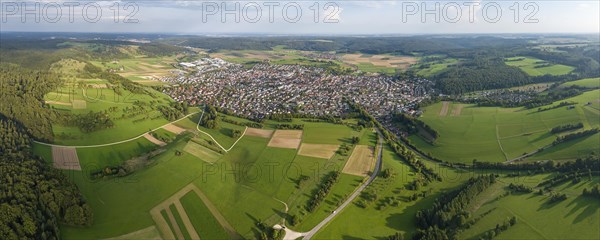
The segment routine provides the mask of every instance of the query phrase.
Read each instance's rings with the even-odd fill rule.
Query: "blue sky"
[[[70,11],[68,0],[46,0],[24,3],[28,11],[22,11],[23,1],[2,0],[1,18],[1,31],[117,32],[143,32],[201,34],[238,33],[299,34],[414,34],[437,33],[561,33],[600,32],[600,8],[599,1],[487,1],[483,0],[461,1],[267,1],[165,1],[156,0],[136,1],[76,1],[81,5],[73,7]],[[83,18],[84,5],[87,13]],[[120,12],[115,16],[117,5]],[[128,18],[124,17],[131,13],[133,17]],[[69,11],[73,14],[69,21]],[[123,23],[128,19],[131,23]],[[39,3],[38,9],[34,3]]]

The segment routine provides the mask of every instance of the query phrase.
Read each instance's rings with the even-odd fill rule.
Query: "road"
[[[383,141],[382,134],[377,130],[379,138],[378,141],[378,151],[376,164],[372,174],[366,182],[357,189],[356,189],[354,193],[331,214],[323,220],[317,225],[312,229],[310,231],[303,234],[305,240],[311,239],[318,231],[326,225],[345,208],[357,197],[358,197],[361,192],[369,185],[374,181],[378,174],[380,170],[382,161],[382,157]]]

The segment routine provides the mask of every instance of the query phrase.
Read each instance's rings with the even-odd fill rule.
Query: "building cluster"
[[[213,71],[226,68],[231,64],[219,58],[203,58],[192,62],[180,62],[179,65],[185,69],[190,70],[194,70],[200,73],[204,73],[206,72]]]
[[[265,63],[260,63],[249,69],[237,64],[222,64],[219,71],[197,71],[191,74],[163,78],[162,80],[172,83],[171,87],[165,88],[165,92],[177,101],[186,102],[192,105],[196,105],[205,103],[229,110],[235,114],[251,118],[263,118],[271,114],[297,113],[318,116],[328,115],[339,116],[349,109],[344,99],[350,100],[360,104],[372,114],[377,117],[387,116],[394,112],[400,112],[414,113],[417,104],[433,94],[433,83],[425,79],[419,78],[404,80],[389,76],[333,75],[321,68],[293,65],[273,65]]]

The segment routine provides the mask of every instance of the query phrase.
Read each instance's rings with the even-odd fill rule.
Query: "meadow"
[[[125,58],[111,61],[91,61],[92,64],[103,69],[111,69],[116,73],[128,79],[141,84],[148,85],[163,85],[164,83],[158,80],[159,78],[171,75],[173,75],[172,71],[177,69],[173,66],[177,64],[176,56],[153,57],[149,57],[141,55],[133,54],[129,58]]]
[[[531,76],[539,76],[548,74],[551,75],[564,75],[571,72],[576,68],[560,64],[554,64],[535,58],[529,57],[519,56],[505,59],[505,63],[510,66],[518,67],[526,73]]]
[[[549,194],[540,195],[536,192],[530,193],[515,193],[502,197],[501,194],[508,190],[507,185],[511,182],[528,185],[534,187],[536,183],[549,177],[547,174],[532,177],[528,182],[513,178],[503,178],[480,195],[470,207],[472,217],[482,216],[485,212],[491,211],[472,226],[461,234],[459,238],[470,239],[477,238],[487,231],[495,228],[497,224],[501,224],[509,217],[516,216],[518,223],[500,234],[496,238],[503,239],[600,239],[600,232],[598,228],[600,221],[600,202],[590,197],[579,196],[584,188],[589,188],[600,182],[597,176],[591,182],[586,177],[582,182],[574,184],[570,181],[553,188],[557,192],[568,194],[567,200],[556,203],[548,203]]]
[[[561,84],[561,87],[578,86],[588,88],[600,88],[600,78],[585,78],[587,79],[582,79],[574,81],[572,81]]]
[[[489,162],[501,162],[513,159],[548,145],[554,141],[557,135],[549,132],[553,127],[565,124],[582,122],[586,129],[598,127],[600,123],[599,116],[600,112],[586,103],[598,101],[600,90],[593,90],[578,96],[564,100],[578,102],[574,109],[562,107],[540,112],[535,109],[488,107],[480,107],[470,104],[449,103],[447,112],[461,106],[460,115],[456,116],[447,113],[440,115],[444,103],[437,103],[427,107],[421,119],[439,132],[440,137],[432,145],[416,135],[409,137],[410,141],[420,149],[440,159],[451,162],[470,163],[474,160]],[[592,150],[597,151],[600,147],[597,136],[592,136],[583,140],[577,140],[547,149],[531,157],[537,159],[560,159],[564,157],[574,158],[587,155]],[[572,147],[564,147],[568,145]]]

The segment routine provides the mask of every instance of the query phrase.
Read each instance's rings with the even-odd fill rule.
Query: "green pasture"
[[[479,216],[483,213],[492,210],[489,214],[483,217],[474,225],[461,234],[460,238],[467,239],[478,238],[484,232],[495,228],[496,224],[501,224],[508,218],[513,216],[517,217],[517,224],[495,237],[501,239],[595,239],[600,238],[598,227],[600,223],[600,202],[592,198],[579,196],[584,188],[589,188],[600,182],[597,176],[590,182],[586,176],[580,183],[575,184],[568,182],[553,188],[556,192],[568,194],[567,200],[556,203],[548,203],[549,194],[540,195],[536,192],[532,193],[518,193],[498,198],[505,190],[506,184],[513,179],[501,178],[502,182],[497,183],[478,197],[476,201],[480,207],[473,210],[472,216]],[[536,185],[530,183],[526,185]]]
[[[229,237],[227,233],[224,229],[219,223],[195,192],[189,192],[180,199],[181,204],[182,204],[196,231],[201,239],[228,239]]]
[[[584,79],[573,81],[568,82],[561,84],[561,87],[578,86],[588,88],[600,88],[600,78],[588,78]]]
[[[539,76],[548,74],[551,75],[564,75],[569,73],[575,69],[574,67],[564,65],[560,64],[551,64],[548,66],[543,66],[549,62],[535,58],[529,57],[519,56],[505,59],[505,63],[510,66],[518,67],[526,73],[531,76]]]
[[[578,103],[573,110],[563,107],[540,112],[535,109],[488,107],[478,107],[474,105],[466,105],[462,110],[460,116],[453,116],[451,113],[456,104],[450,103],[447,116],[439,116],[443,103],[437,103],[427,107],[421,119],[438,131],[440,136],[433,145],[415,135],[408,137],[418,148],[440,159],[451,162],[471,163],[473,159],[489,162],[501,162],[515,158],[525,153],[529,153],[552,143],[558,136],[549,132],[554,127],[566,124],[582,122],[586,128],[598,127],[600,123],[600,112],[586,103],[597,101],[600,91],[594,90],[563,101],[573,101]],[[589,151],[581,151],[594,143],[593,139],[598,143],[598,138],[589,139],[587,144],[580,144],[580,148],[567,148],[569,153],[580,153],[569,157],[573,158],[586,155]],[[553,157],[545,152],[552,153],[558,151],[551,148],[544,151],[545,157]],[[563,151],[556,156],[563,157],[567,154]],[[560,144],[555,148],[563,148]]]

